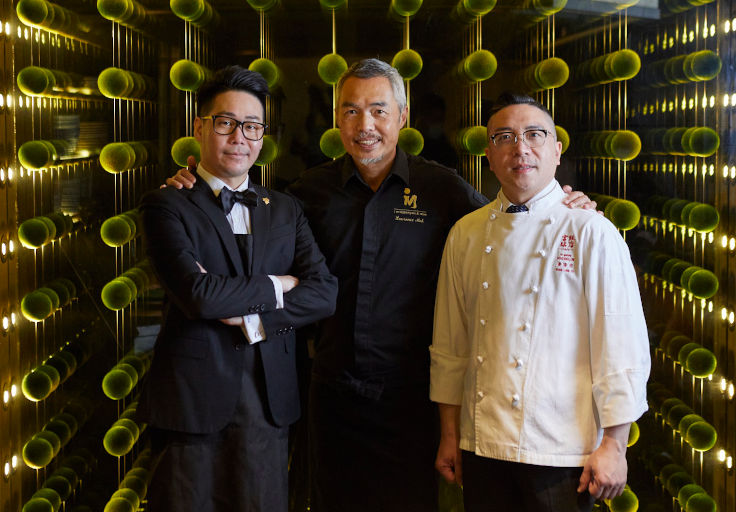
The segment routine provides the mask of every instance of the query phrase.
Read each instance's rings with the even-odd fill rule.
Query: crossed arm
[[[268,275],[233,276],[220,259],[203,261],[197,243],[207,244],[207,241],[194,242],[199,239],[191,233],[192,229],[183,219],[189,215],[189,204],[178,204],[175,197],[168,197],[165,190],[145,195],[141,205],[143,216],[145,245],[162,285],[171,299],[185,315],[191,318],[220,320],[229,325],[241,325],[242,317],[251,313],[249,305],[263,305],[260,314],[266,335],[287,327],[298,328],[328,316],[334,311],[337,287],[336,278],[329,274],[323,256],[318,249],[303,213],[294,200],[293,206],[295,218],[294,259],[288,275],[276,276],[283,286],[285,307],[277,309],[273,282]]]
[[[299,284],[299,279],[290,275],[283,275],[281,276],[273,276],[281,282],[282,292],[286,293],[290,291]],[[235,316],[231,317],[217,319],[222,323],[229,326],[244,327],[245,321],[245,317],[241,316]],[[195,262],[201,273],[206,274],[207,272],[205,268],[198,262]]]

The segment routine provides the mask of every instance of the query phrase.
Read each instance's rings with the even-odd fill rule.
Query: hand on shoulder
[[[197,167],[197,163],[195,157],[189,156],[187,160],[187,168],[179,169],[175,175],[166,179],[166,183],[160,187],[163,188],[169,186],[178,189],[186,188],[191,189],[196,182],[196,177],[194,173]]]
[[[561,201],[571,209],[580,208],[590,210],[595,210],[597,203],[589,198],[584,192],[572,190],[572,187],[568,185],[564,185],[561,189],[568,195]]]

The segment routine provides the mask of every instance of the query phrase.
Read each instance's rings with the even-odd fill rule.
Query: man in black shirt
[[[437,483],[434,462],[439,437],[437,411],[429,399],[429,361],[436,283],[445,239],[453,223],[488,202],[452,169],[405,153],[397,147],[398,134],[408,115],[403,80],[394,67],[373,58],[357,62],[342,76],[337,86],[337,120],[347,155],[306,171],[288,190],[301,201],[316,240],[339,284],[336,314],[322,322],[317,330],[308,411],[315,492],[311,509],[317,512],[430,512],[437,509]],[[583,204],[588,200],[580,194],[569,196],[568,203]],[[186,175],[166,181],[173,186],[190,181]]]
[[[340,280],[336,314],[319,325],[309,398],[309,417],[316,495],[313,509],[321,512],[370,511],[430,511],[437,508],[436,480],[432,467],[434,456],[429,449],[437,443],[435,410],[428,398],[429,358],[436,281],[446,235],[456,220],[488,202],[452,169],[406,154],[396,146],[398,134],[406,119],[406,102],[403,81],[394,68],[383,62],[371,58],[354,65],[338,82],[337,120],[348,155],[305,172],[288,190],[301,200],[332,273]]]

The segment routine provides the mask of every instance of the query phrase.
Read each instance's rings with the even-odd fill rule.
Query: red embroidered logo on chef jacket
[[[554,268],[555,271],[562,272],[573,273],[575,270],[575,259],[573,250],[576,244],[576,240],[574,235],[563,235],[558,250],[557,257]]]

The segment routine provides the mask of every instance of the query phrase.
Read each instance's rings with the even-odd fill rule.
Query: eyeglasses
[[[203,120],[211,119],[213,123],[213,128],[216,133],[222,135],[231,135],[239,126],[244,137],[249,140],[256,141],[261,140],[268,125],[263,123],[248,120],[242,122],[227,116],[216,115],[200,117]]]
[[[531,129],[523,132],[520,137],[522,142],[529,148],[536,148],[541,146],[545,143],[547,136],[551,133],[547,130],[543,129]],[[519,137],[515,132],[499,132],[490,137],[491,140],[496,147],[508,147],[516,145]]]

